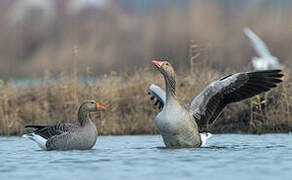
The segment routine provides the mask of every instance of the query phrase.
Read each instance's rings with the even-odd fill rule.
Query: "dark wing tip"
[[[25,125],[24,128],[32,128],[38,130],[42,129],[48,126],[38,125]]]
[[[265,70],[250,72],[251,73],[261,73],[270,74],[279,73],[283,71],[280,69],[274,69],[272,70]]]
[[[281,79],[276,79],[278,80],[273,82],[277,84],[283,82],[283,80]],[[282,78],[284,76],[283,74]]]
[[[285,75],[279,72],[283,71],[279,69],[275,70],[269,70],[259,71],[251,72],[247,73],[250,78],[267,78],[278,79],[280,80],[279,78],[281,78]],[[281,82],[283,81],[280,81],[279,83]],[[277,82],[275,82],[277,83],[279,82]]]
[[[33,125],[26,125],[23,127],[28,128],[37,128],[39,126]]]
[[[246,83],[247,87],[252,88],[250,89],[255,89],[260,92],[265,92],[273,88],[277,87],[277,83],[278,84],[284,81],[281,78],[285,75],[280,73],[283,70],[278,69],[276,70],[270,70],[258,71],[247,73],[249,78],[247,82]],[[256,93],[253,95],[257,94],[259,93]]]
[[[280,78],[281,78],[285,75],[283,74],[278,74],[277,73],[269,75],[269,77]]]
[[[272,73],[279,73],[283,71],[280,69],[275,69],[273,70],[266,70],[269,71]]]

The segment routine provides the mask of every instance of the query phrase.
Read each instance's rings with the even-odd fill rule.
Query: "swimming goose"
[[[34,141],[44,150],[75,150],[73,149],[82,150],[91,149],[95,145],[98,135],[96,127],[90,118],[90,112],[100,111],[106,109],[102,105],[97,103],[93,100],[85,100],[80,106],[78,112],[78,119],[79,123],[59,123],[55,125],[42,126],[34,125],[28,125],[24,128],[34,128],[35,130],[33,133],[24,135],[24,137],[28,137],[30,139]]]
[[[252,62],[252,66],[253,66],[255,70],[266,70],[277,69],[281,69],[281,65],[279,62],[278,58],[271,55],[268,48],[262,39],[259,38],[253,31],[248,28],[245,28],[244,31],[245,34],[249,39],[252,45],[257,53],[259,57],[253,57]]]
[[[157,100],[155,104],[162,110],[155,118],[155,124],[160,134],[161,134],[166,147],[200,147],[208,136],[202,138],[199,132],[199,128],[206,124],[214,122],[227,104],[243,100],[263,92],[268,91],[272,88],[276,87],[278,83],[282,82],[281,78],[284,74],[280,74],[281,70],[271,70],[252,72],[247,72],[231,74],[209,84],[198,96],[194,98],[192,102],[185,107],[180,104],[176,95],[176,81],[174,69],[170,63],[166,61],[160,61],[154,60],[152,62],[161,73],[165,80],[166,92],[159,87],[153,84],[150,87],[150,91],[151,99],[156,99]]]

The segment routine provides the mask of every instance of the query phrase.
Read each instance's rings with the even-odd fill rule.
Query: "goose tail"
[[[35,142],[41,149],[46,150],[46,145],[47,139],[44,138],[34,133],[30,133],[32,134],[25,134],[21,137],[27,138]]]
[[[201,147],[204,147],[206,145],[207,139],[208,139],[213,136],[212,135],[212,134],[208,132],[202,132],[204,133],[200,133],[202,143]]]

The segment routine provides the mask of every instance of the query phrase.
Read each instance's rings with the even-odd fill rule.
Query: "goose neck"
[[[176,99],[176,83],[175,76],[164,75],[165,80],[166,94],[166,102],[171,101],[171,100]]]
[[[83,126],[87,124],[87,123],[91,121],[89,116],[89,112],[85,110],[84,111],[81,107],[78,112],[78,120],[81,126]]]

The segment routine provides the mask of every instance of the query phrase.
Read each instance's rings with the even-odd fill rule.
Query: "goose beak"
[[[163,61],[161,61],[153,60],[152,62],[156,67],[160,68],[163,63]]]
[[[98,103],[96,103],[96,106],[97,110],[105,110],[105,107],[102,105]]]

